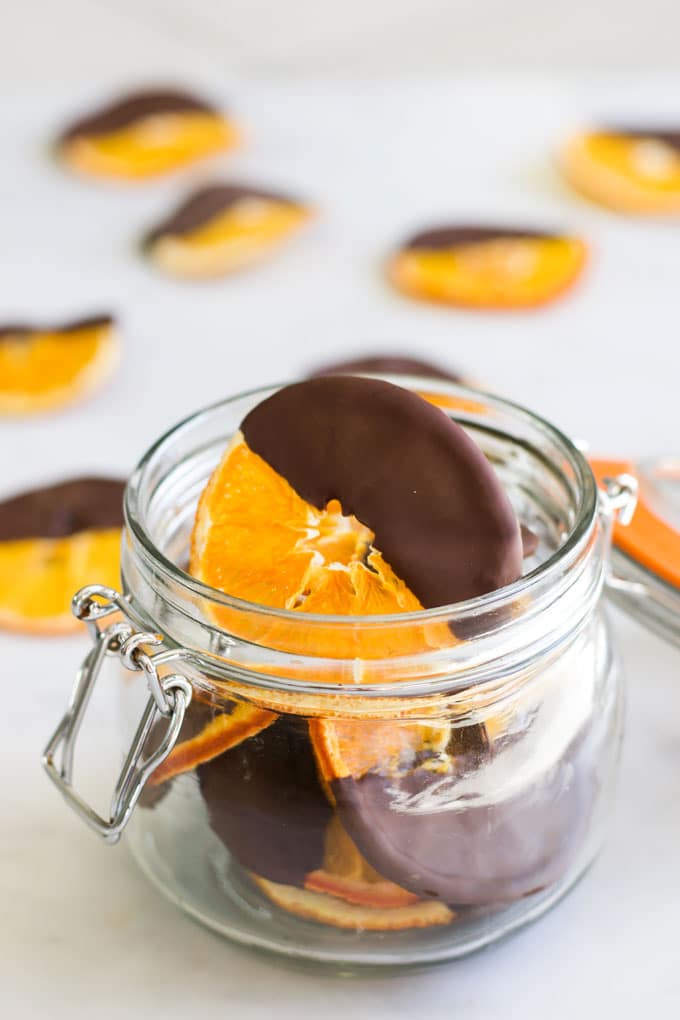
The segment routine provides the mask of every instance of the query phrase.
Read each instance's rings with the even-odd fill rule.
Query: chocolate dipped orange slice
[[[315,378],[330,375],[381,375],[412,376],[461,384],[464,380],[460,374],[428,360],[404,355],[394,355],[374,355],[330,363],[310,373],[309,378]],[[426,390],[418,390],[419,395],[444,410],[484,414],[487,408],[480,401],[457,395]]]
[[[250,412],[207,485],[199,504],[193,535],[190,567],[192,574],[213,587],[251,602],[302,613],[366,616],[392,614],[449,604],[494,590],[521,576],[522,548],[519,525],[506,494],[486,458],[461,427],[416,394],[386,382],[358,377],[337,376],[310,380],[281,389]],[[447,639],[414,627],[413,633],[379,629],[367,637],[358,630],[348,635],[329,627],[327,632],[311,629],[306,651],[313,654],[381,656],[428,648],[427,642]],[[285,639],[287,625],[279,620],[257,635],[259,640]],[[227,626],[234,616],[226,609],[215,611]]]
[[[88,175],[136,180],[163,174],[231,147],[237,142],[238,134],[233,122],[212,104],[199,97],[178,89],[146,89],[128,94],[100,108],[69,125],[58,138],[57,149],[60,158],[71,168]]]
[[[25,414],[55,409],[85,397],[100,387],[115,370],[119,359],[119,346],[111,316],[97,316],[57,326],[43,327],[15,324],[0,326],[0,414]]]
[[[257,875],[251,875],[260,890],[276,905],[298,916],[334,927],[370,931],[394,931],[445,925],[454,920],[455,914],[442,902],[423,899],[383,877],[363,858],[335,814],[327,827],[323,866],[306,877],[303,887],[274,883]]]
[[[79,478],[44,488],[29,491],[0,503],[0,627],[45,634],[70,632],[82,626],[71,614],[71,600],[75,591],[88,584],[99,583],[114,587],[119,586],[119,568],[124,482],[105,478]]]
[[[303,204],[282,194],[249,186],[230,184],[215,184],[201,189],[186,199],[169,218],[151,230],[145,238],[143,246],[150,258],[164,271],[172,275],[186,277],[216,277],[245,268],[269,258],[310,218],[311,213]]]
[[[592,766],[578,738],[551,767],[505,797],[500,793],[505,768],[499,755],[512,739],[500,729],[492,738],[483,724],[452,725],[447,740],[443,726],[439,740],[417,723],[393,723],[394,732],[373,749],[368,724],[325,721],[311,725],[311,735],[321,770],[330,787],[340,821],[362,855],[380,875],[421,898],[439,900],[446,904],[482,906],[511,902],[548,886],[562,875],[583,832],[583,805],[589,803]],[[495,770],[498,787],[490,797],[488,785]]]
[[[573,284],[580,274],[585,262],[586,245],[578,238],[530,229],[488,226],[448,225],[418,233],[405,242],[391,257],[387,266],[389,279],[402,293],[418,299],[471,309],[516,309],[529,308],[550,302]]]
[[[322,867],[306,875],[303,889],[298,886],[274,883],[255,874],[251,876],[258,887],[276,905],[299,916],[335,927],[359,930],[382,931],[397,930],[446,924],[455,916],[444,904],[424,900],[380,876],[360,854],[356,846],[344,830],[338,818],[334,815],[327,826]]]
[[[309,377],[313,378],[331,375],[362,375],[366,374],[391,375],[405,375],[416,376],[459,383],[463,381],[462,376],[455,372],[428,360],[399,354],[377,354],[352,358],[331,363],[313,371]]]
[[[680,131],[650,126],[646,127],[607,127],[579,133],[570,138],[563,147],[560,158],[562,170],[568,182],[580,193],[599,204],[621,212],[637,214],[676,214],[680,212]]]
[[[308,874],[322,866],[326,831],[332,815],[332,808],[323,789],[304,719],[282,716],[217,757],[200,765],[198,771],[200,789],[206,805],[212,829],[240,866],[268,881],[302,887]]]

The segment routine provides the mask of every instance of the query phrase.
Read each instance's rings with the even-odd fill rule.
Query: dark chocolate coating
[[[321,866],[323,860],[325,831],[333,812],[320,784],[305,719],[281,716],[275,723],[225,753],[198,768],[200,788],[207,807],[211,827],[240,865],[274,882],[302,885],[307,874]]]
[[[51,325],[46,326],[21,324],[12,323],[0,326],[0,340],[9,336],[29,336],[35,333],[69,333],[91,328],[99,327],[104,328],[114,325],[114,318],[110,315],[93,315],[55,326]]]
[[[499,226],[461,225],[448,225],[419,232],[408,239],[402,246],[402,250],[443,250],[497,240],[534,238],[539,239],[558,235],[532,229]]]
[[[388,777],[372,772],[357,780],[349,777],[336,780],[331,784],[341,822],[369,863],[384,876],[424,898],[437,898],[453,905],[489,905],[511,902],[548,886],[562,877],[586,835],[596,791],[596,752],[583,734],[574,741],[557,764],[516,797],[478,807],[473,800],[448,811],[445,805],[455,803],[455,781],[445,790],[441,776],[420,768],[404,776]],[[425,811],[408,810],[402,799],[426,795],[435,810]]]
[[[254,408],[241,424],[246,443],[293,486],[301,497],[321,510],[332,498],[340,501],[345,514],[353,514],[375,533],[375,546],[425,607],[441,606],[488,593],[514,581],[522,574],[522,547],[519,525],[502,485],[484,455],[462,428],[412,391],[378,380],[347,376],[317,378],[283,388]]]
[[[456,383],[462,382],[461,376],[426,360],[398,355],[375,355],[351,359],[330,364],[314,371],[308,378],[316,378],[331,375],[342,375],[358,373],[409,375],[449,381]]]
[[[160,114],[189,112],[216,113],[216,108],[204,100],[178,89],[146,89],[128,94],[70,124],[61,134],[58,141],[63,144],[80,137],[100,136],[123,129],[143,118]]]
[[[660,142],[667,145],[672,148],[680,150],[680,130],[676,130],[664,128],[657,128],[651,125],[648,127],[643,127],[609,126],[602,129],[599,133],[616,135],[642,140],[650,140]]]
[[[520,526],[524,559],[533,555],[536,551],[539,545],[539,536],[525,525],[521,524]]]
[[[48,487],[31,490],[6,500],[0,503],[0,541],[40,538],[63,538],[85,530],[117,528],[123,526],[123,497],[126,481],[108,478],[83,477],[56,484]]]
[[[143,246],[148,246],[165,236],[180,236],[188,234],[205,225],[238,202],[247,199],[260,199],[268,201],[293,204],[293,200],[281,194],[244,185],[230,184],[215,184],[203,188],[190,195],[171,215],[148,233],[143,241]]]

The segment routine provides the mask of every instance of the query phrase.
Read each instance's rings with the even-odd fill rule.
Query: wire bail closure
[[[136,630],[125,595],[105,586],[90,585],[77,592],[72,601],[73,615],[87,624],[93,644],[79,669],[66,712],[45,748],[42,761],[45,770],[71,807],[106,843],[113,845],[119,841],[148,778],[169,754],[177,741],[187,708],[192,699],[192,687],[185,676],[175,673],[161,677],[158,668],[172,660],[188,658],[184,649],[163,649],[160,635]],[[127,754],[113,793],[108,820],[101,816],[78,794],[73,785],[74,754],[77,737],[95,684],[107,656],[117,656],[124,669],[143,672],[149,692],[149,698]],[[144,749],[151,729],[159,716],[169,719],[162,741],[153,753],[144,758]],[[119,618],[102,625],[111,615]],[[152,653],[146,649],[160,649]]]

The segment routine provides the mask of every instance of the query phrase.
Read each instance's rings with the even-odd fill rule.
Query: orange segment
[[[118,362],[118,344],[110,323],[98,323],[80,328],[50,331],[20,331],[0,334],[0,413],[12,414],[41,411],[64,405],[93,391],[111,374]]]
[[[422,605],[372,546],[373,533],[353,517],[343,516],[335,499],[322,511],[310,506],[261,458],[251,451],[239,433],[211,478],[199,503],[193,535],[190,568],[193,575],[213,587],[247,601],[308,614],[369,616],[419,610]],[[347,631],[315,623],[305,628],[282,621],[261,620],[224,608],[213,611],[218,622],[243,636],[279,648],[302,653],[350,658],[403,654],[454,641],[449,630],[442,626]]]
[[[402,250],[393,257],[388,269],[391,280],[400,290],[416,298],[457,306],[482,309],[525,308],[549,302],[571,285],[580,273],[585,262],[586,248],[580,240],[564,237],[501,238],[444,249],[415,248]]]
[[[119,584],[120,529],[85,531],[60,539],[24,539],[0,543],[0,626],[16,630],[40,633],[66,633],[82,626],[70,613],[71,599],[75,591],[88,584],[97,583],[117,588]]]
[[[298,916],[335,927],[357,931],[376,931],[403,930],[449,924],[455,917],[454,913],[442,903],[435,901],[419,901],[406,906],[391,908],[368,906],[346,902],[337,897],[274,882],[252,875],[254,882],[275,905]]]
[[[308,209],[291,202],[279,202],[253,197],[238,202],[203,226],[183,234],[167,234],[152,244],[153,257],[161,268],[174,275],[189,277],[205,277],[225,274],[261,261],[270,255],[310,217]]]
[[[74,169],[89,175],[134,179],[141,179],[165,173],[234,146],[238,139],[238,132],[234,124],[219,115],[208,112],[173,112],[144,117],[124,128],[104,134],[81,135],[68,140],[63,145],[63,156]]]
[[[147,783],[151,786],[157,786],[178,775],[187,772],[229,750],[273,723],[277,717],[274,713],[240,702],[235,703],[231,711],[218,714],[204,726],[197,736],[179,742],[164,761],[152,774]]]
[[[617,210],[633,213],[680,213],[680,150],[653,136],[651,131],[649,137],[610,132],[591,132],[580,134],[570,139],[562,152],[561,161],[564,174],[571,185],[587,197],[601,204]]]

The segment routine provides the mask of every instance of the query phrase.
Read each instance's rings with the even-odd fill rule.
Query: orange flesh
[[[99,325],[67,332],[36,332],[28,336],[17,335],[0,338],[0,411],[9,413],[36,410],[61,405],[95,387],[115,366],[117,359],[117,345],[110,326]]]
[[[218,246],[248,241],[259,246],[274,245],[308,218],[308,212],[296,204],[253,198],[240,201],[205,225],[188,234],[175,237],[177,242],[190,247]]]
[[[351,776],[357,779],[374,769],[386,773],[413,766],[417,754],[427,751],[436,759],[437,754],[444,751],[449,741],[450,729],[447,723],[440,722],[424,723],[372,720],[368,723],[351,720],[314,719],[308,724],[321,778],[328,784],[335,779]]]
[[[362,856],[335,815],[328,826],[323,867],[309,874],[305,881],[305,889],[334,896],[348,902],[387,909],[403,907],[419,901],[418,896],[385,879],[374,870]]]
[[[64,159],[77,170],[87,174],[132,179],[141,179],[165,173],[234,146],[238,139],[238,132],[233,124],[216,113],[183,112],[160,114],[144,118],[121,130],[101,135],[77,137],[66,142],[63,147]]]
[[[119,563],[121,538],[119,529],[84,531],[61,539],[25,539],[0,543],[0,626],[11,629],[43,633],[57,633],[73,631],[82,626],[71,614],[71,600],[75,591],[88,584],[98,583],[117,588],[120,583]]]
[[[413,249],[398,252],[391,261],[389,275],[396,286],[409,295],[431,301],[472,308],[526,308],[545,303],[556,297],[576,280],[584,265],[586,254],[585,244],[575,238],[501,238],[446,250]]]
[[[680,153],[659,139],[594,132],[580,135],[569,140],[562,154],[562,164],[568,180],[580,192],[601,204],[627,212],[651,213],[680,212]]]
[[[354,518],[342,516],[339,502],[333,501],[320,511],[306,503],[280,475],[238,438],[213,475],[201,499],[193,540],[191,564],[192,573],[213,587],[247,600],[276,608],[316,612],[315,606],[321,599],[326,613],[347,613],[363,611],[361,603],[381,588],[379,575],[372,570],[367,588],[362,587],[362,579],[353,584],[352,573],[369,574],[362,560],[372,540],[372,533]],[[385,592],[385,598],[395,612],[401,607],[397,597]],[[409,596],[413,608],[421,607],[414,596]],[[389,569],[381,564],[375,567],[386,573]],[[403,602],[408,601],[408,595],[400,593]]]

